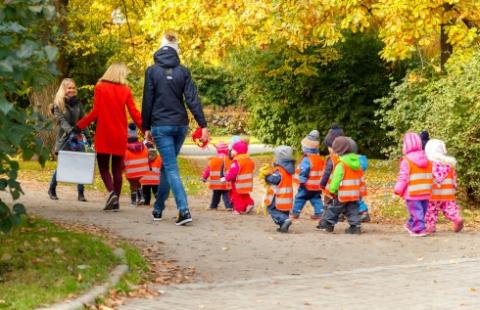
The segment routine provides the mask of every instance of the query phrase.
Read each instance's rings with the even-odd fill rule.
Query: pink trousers
[[[428,207],[427,212],[425,216],[425,220],[428,228],[433,231],[435,231],[436,224],[438,220],[439,210],[443,212],[444,216],[449,220],[454,223],[458,223],[464,220],[462,218],[460,215],[459,208],[455,201],[430,201]]]

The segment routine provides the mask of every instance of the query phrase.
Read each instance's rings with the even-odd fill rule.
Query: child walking
[[[273,164],[273,173],[265,177],[266,182],[271,185],[267,193],[264,203],[267,207],[270,214],[275,224],[276,224],[280,227],[276,231],[283,233],[287,233],[292,222],[292,220],[288,216],[293,204],[293,176],[295,169],[295,162],[293,158],[293,152],[291,147],[287,146],[279,146],[274,151],[275,161]]]
[[[162,162],[161,156],[158,153],[153,143],[149,142],[146,145],[148,153],[148,157],[149,171],[147,172],[141,177],[140,182],[142,189],[144,201],[144,205],[149,206],[151,201],[152,193],[155,198],[160,182],[160,177]]]
[[[231,161],[229,157],[229,148],[227,144],[223,142],[220,142],[215,145],[217,154],[216,156],[210,158],[209,162],[202,175],[202,181],[206,183],[209,178],[209,189],[212,190],[212,197],[209,209],[212,210],[217,210],[219,204],[222,197],[226,209],[231,210],[232,206],[229,197],[229,193],[232,187],[231,182],[222,182],[221,178],[225,177],[227,171],[229,171],[231,165]]]
[[[333,195],[328,191],[328,187],[331,182],[333,176],[333,172],[336,166],[339,161],[339,157],[333,152],[332,146],[334,141],[337,137],[344,136],[344,132],[342,128],[337,124],[332,124],[324,140],[324,144],[328,147],[329,155],[326,161],[325,166],[321,180],[320,185],[323,191],[324,208],[328,208],[332,200]]]
[[[438,210],[442,211],[446,218],[450,220],[453,224],[453,228],[456,233],[463,229],[463,220],[460,215],[459,208],[455,200],[455,195],[457,186],[455,169],[456,163],[456,158],[447,155],[447,150],[444,142],[436,139],[430,139],[425,147],[426,156],[432,163],[433,187],[432,194],[425,217],[428,233],[434,233],[436,230],[436,224],[438,220]]]
[[[131,206],[137,206],[144,203],[140,181],[142,177],[150,171],[148,156],[148,151],[146,147],[142,142],[138,141],[137,128],[134,122],[128,125],[128,138],[127,148],[124,159],[126,177],[130,185],[131,199]]]
[[[312,130],[301,142],[303,154],[301,161],[295,172],[295,182],[299,184],[299,188],[295,197],[293,208],[290,214],[291,218],[297,219],[307,201],[310,201],[314,209],[314,213],[311,217],[312,220],[319,220],[323,213],[323,203],[321,197],[321,191],[320,182],[325,163],[325,161],[319,154],[319,132],[316,130]]]
[[[333,232],[334,228],[338,221],[339,215],[345,212],[350,226],[344,231],[349,234],[361,234],[361,223],[359,213],[359,201],[366,196],[366,187],[362,169],[361,168],[360,160],[358,155],[352,152],[351,147],[351,143],[347,137],[337,137],[334,141],[332,147],[334,153],[339,156],[339,162],[334,169],[332,181],[328,187],[329,192],[333,195],[332,201],[323,218],[320,222],[317,228],[328,232]]]
[[[249,213],[254,206],[254,202],[250,196],[253,189],[253,175],[255,167],[255,164],[248,154],[248,143],[242,140],[239,140],[233,144],[232,149],[233,160],[230,168],[226,176],[220,180],[223,182],[227,181],[232,183],[232,188],[230,192],[230,198],[233,209],[233,214]]]
[[[368,168],[368,160],[367,156],[359,154],[359,152],[358,147],[356,143],[352,138],[348,137],[347,137],[349,140],[351,144],[351,151],[354,153],[359,155],[360,164],[362,169],[364,173]],[[359,202],[359,213],[361,221],[362,222],[370,222],[370,219],[368,211],[368,206],[364,200],[365,199],[360,199]]]
[[[422,149],[422,142],[419,135],[413,132],[409,132],[405,134],[403,141],[403,157],[400,163],[400,170],[394,190],[395,194],[402,197],[406,201],[407,209],[410,215],[408,220],[404,227],[411,236],[426,236],[425,215],[427,211],[432,189],[432,164],[428,159],[425,153]]]

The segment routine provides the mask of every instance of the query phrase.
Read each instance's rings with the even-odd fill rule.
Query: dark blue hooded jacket
[[[168,125],[179,126],[184,126],[189,124],[188,116],[184,101],[185,99],[186,104],[200,127],[206,127],[207,125],[201,104],[194,84],[188,69],[181,65],[177,52],[172,47],[163,47],[154,54],[155,64],[151,66],[146,70],[144,88],[142,110],[142,126],[144,130],[150,130],[151,127]]]

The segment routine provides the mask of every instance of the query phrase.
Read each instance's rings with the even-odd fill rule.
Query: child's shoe
[[[232,214],[236,215],[240,215],[241,213],[235,210],[234,211],[233,209]]]
[[[437,231],[436,230],[435,226],[427,226],[426,231],[427,234],[433,234]]]
[[[345,233],[350,234],[361,234],[361,227],[359,226],[351,225],[351,226],[346,229],[345,228]]]
[[[328,232],[333,232],[335,227],[326,221],[322,220],[316,227],[319,231],[320,230]]]
[[[311,220],[320,221],[322,218],[322,216],[320,215],[313,214],[315,215],[311,215],[310,218]]]
[[[415,237],[423,237],[427,236],[427,231],[426,229],[423,231],[417,233],[413,231],[409,228],[407,224],[404,224],[404,229],[408,232],[410,236]]]
[[[133,207],[136,207],[137,205],[137,192],[132,192],[131,195],[131,201],[130,205]]]
[[[288,233],[289,228],[291,225],[292,224],[292,220],[290,219],[286,219],[282,225],[276,230],[279,232],[284,233]]]
[[[250,213],[251,211],[254,207],[254,205],[248,205],[246,209],[245,213]]]
[[[145,203],[144,194],[143,196],[143,191],[140,189],[138,189],[137,192],[137,206],[140,205],[144,205]]]
[[[370,218],[368,212],[369,211],[365,211],[360,213],[360,218],[361,222],[366,223],[366,222],[370,222]]]
[[[299,219],[299,214],[295,213],[290,213],[289,216],[290,219]]]
[[[461,219],[459,220],[454,222],[453,225],[454,232],[459,232],[463,229],[464,223],[463,219]]]

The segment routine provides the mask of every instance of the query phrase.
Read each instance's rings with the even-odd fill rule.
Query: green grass
[[[30,309],[44,305],[48,305],[84,291],[107,278],[109,270],[119,262],[111,250],[100,237],[82,233],[67,231],[51,223],[37,219],[27,219],[23,225],[7,235],[0,234],[0,309],[13,309],[17,310]]]
[[[125,250],[125,254],[126,262],[129,267],[129,272],[122,277],[122,279],[116,288],[120,291],[125,292],[129,292],[132,286],[139,284],[145,277],[146,273],[149,269],[148,263],[136,247],[126,242],[120,242],[118,246]]]

